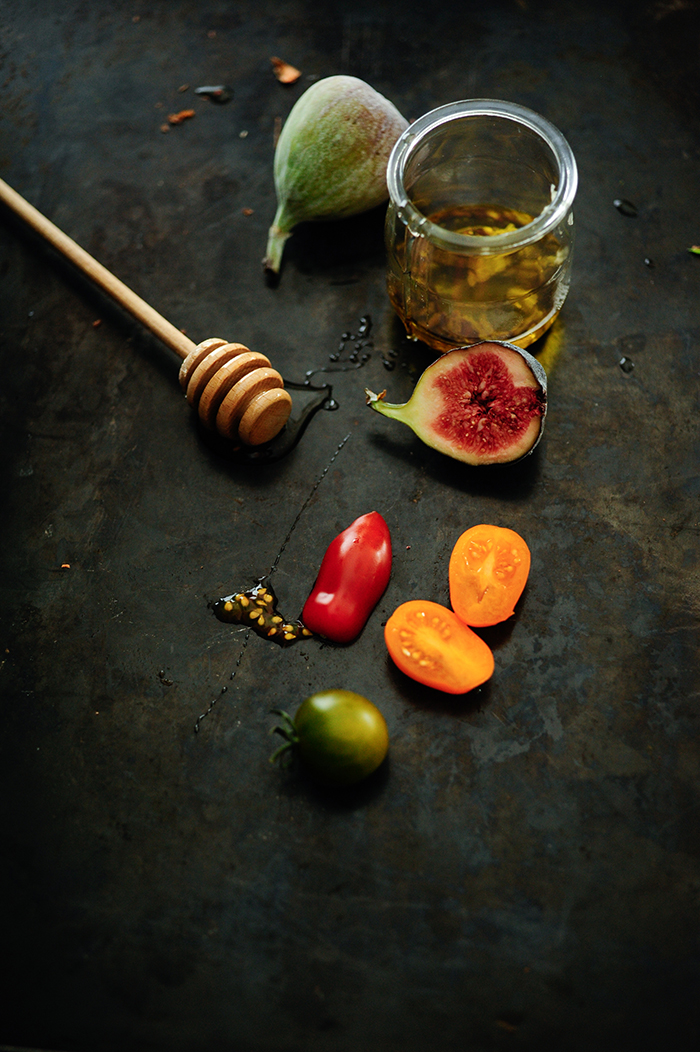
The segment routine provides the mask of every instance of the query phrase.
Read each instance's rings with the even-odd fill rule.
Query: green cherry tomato
[[[335,786],[347,786],[359,781],[373,772],[383,761],[388,751],[389,739],[386,722],[380,711],[364,697],[351,691],[338,689],[318,692],[305,699],[292,721],[286,718],[290,725],[288,731],[277,728],[297,749],[303,763],[322,781]]]

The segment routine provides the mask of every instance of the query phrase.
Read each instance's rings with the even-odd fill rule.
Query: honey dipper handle
[[[0,200],[24,220],[39,234],[66,257],[180,357],[184,359],[196,346],[192,341],[117,278],[0,178]]]

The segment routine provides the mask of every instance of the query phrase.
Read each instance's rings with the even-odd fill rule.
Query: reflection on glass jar
[[[569,287],[573,234],[572,205],[577,185],[577,169],[571,149],[561,133],[541,116],[514,104],[489,100],[473,100],[443,106],[414,121],[396,143],[389,162],[387,176],[390,198],[386,222],[389,297],[410,336],[440,351],[488,339],[507,340],[525,348],[550,328],[565,300]]]

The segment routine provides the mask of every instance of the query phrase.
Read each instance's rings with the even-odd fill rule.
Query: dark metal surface
[[[2,212],[0,230],[2,489],[2,948],[12,976],[3,983],[0,1040],[7,1045],[93,1052],[423,1052],[555,1049],[569,1052],[691,1046],[699,1036],[698,621],[700,259],[687,251],[699,239],[698,3],[497,2],[490,4],[173,2],[1,2],[0,175],[195,341],[219,334],[266,353],[289,380],[322,366],[364,314],[374,319],[372,357],[362,368],[328,375],[339,409],[317,414],[296,450],[277,464],[241,468],[204,443],[178,387],[176,359]],[[452,99],[486,96],[518,101],[548,116],[569,138],[581,170],[573,287],[557,327],[536,349],[551,374],[547,433],[535,456],[512,469],[476,471],[440,456],[364,406],[365,385],[402,401],[431,354],[406,342],[385,298],[381,210],[353,221],[300,230],[289,243],[280,285],[266,286],[260,264],[275,203],[272,176],[274,128],[313,79],[340,72],[364,77],[411,118]],[[529,586],[512,623],[483,634],[495,649],[496,671],[488,686],[463,699],[436,695],[405,680],[387,662],[380,625],[400,602],[417,596],[446,603],[448,555],[461,531],[483,520],[513,527],[528,540],[534,559]],[[376,508],[388,519],[395,551],[392,582],[358,643],[343,649],[308,642],[282,651],[216,622],[208,604],[267,572],[315,483],[349,434],[291,534],[275,575],[284,614],[298,616],[328,542],[356,516]],[[271,707],[294,709],[309,692],[334,685],[362,692],[383,709],[391,734],[390,764],[361,788],[334,796],[269,765]],[[298,84],[285,88],[271,74],[271,55],[301,68]],[[219,106],[193,93],[196,86],[231,85],[233,101]],[[192,106],[196,117],[162,133],[168,113]],[[636,218],[615,210],[616,197],[634,202]],[[216,698],[197,736],[194,720]]]

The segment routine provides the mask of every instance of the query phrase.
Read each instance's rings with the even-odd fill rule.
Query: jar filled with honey
[[[485,340],[504,340],[526,348],[553,324],[568,294],[574,231],[572,206],[578,184],[575,158],[564,136],[545,118],[521,105],[493,100],[468,100],[441,106],[410,124],[394,146],[388,165],[387,180],[390,197],[385,229],[388,261],[387,284],[391,303],[412,337],[441,352]]]

